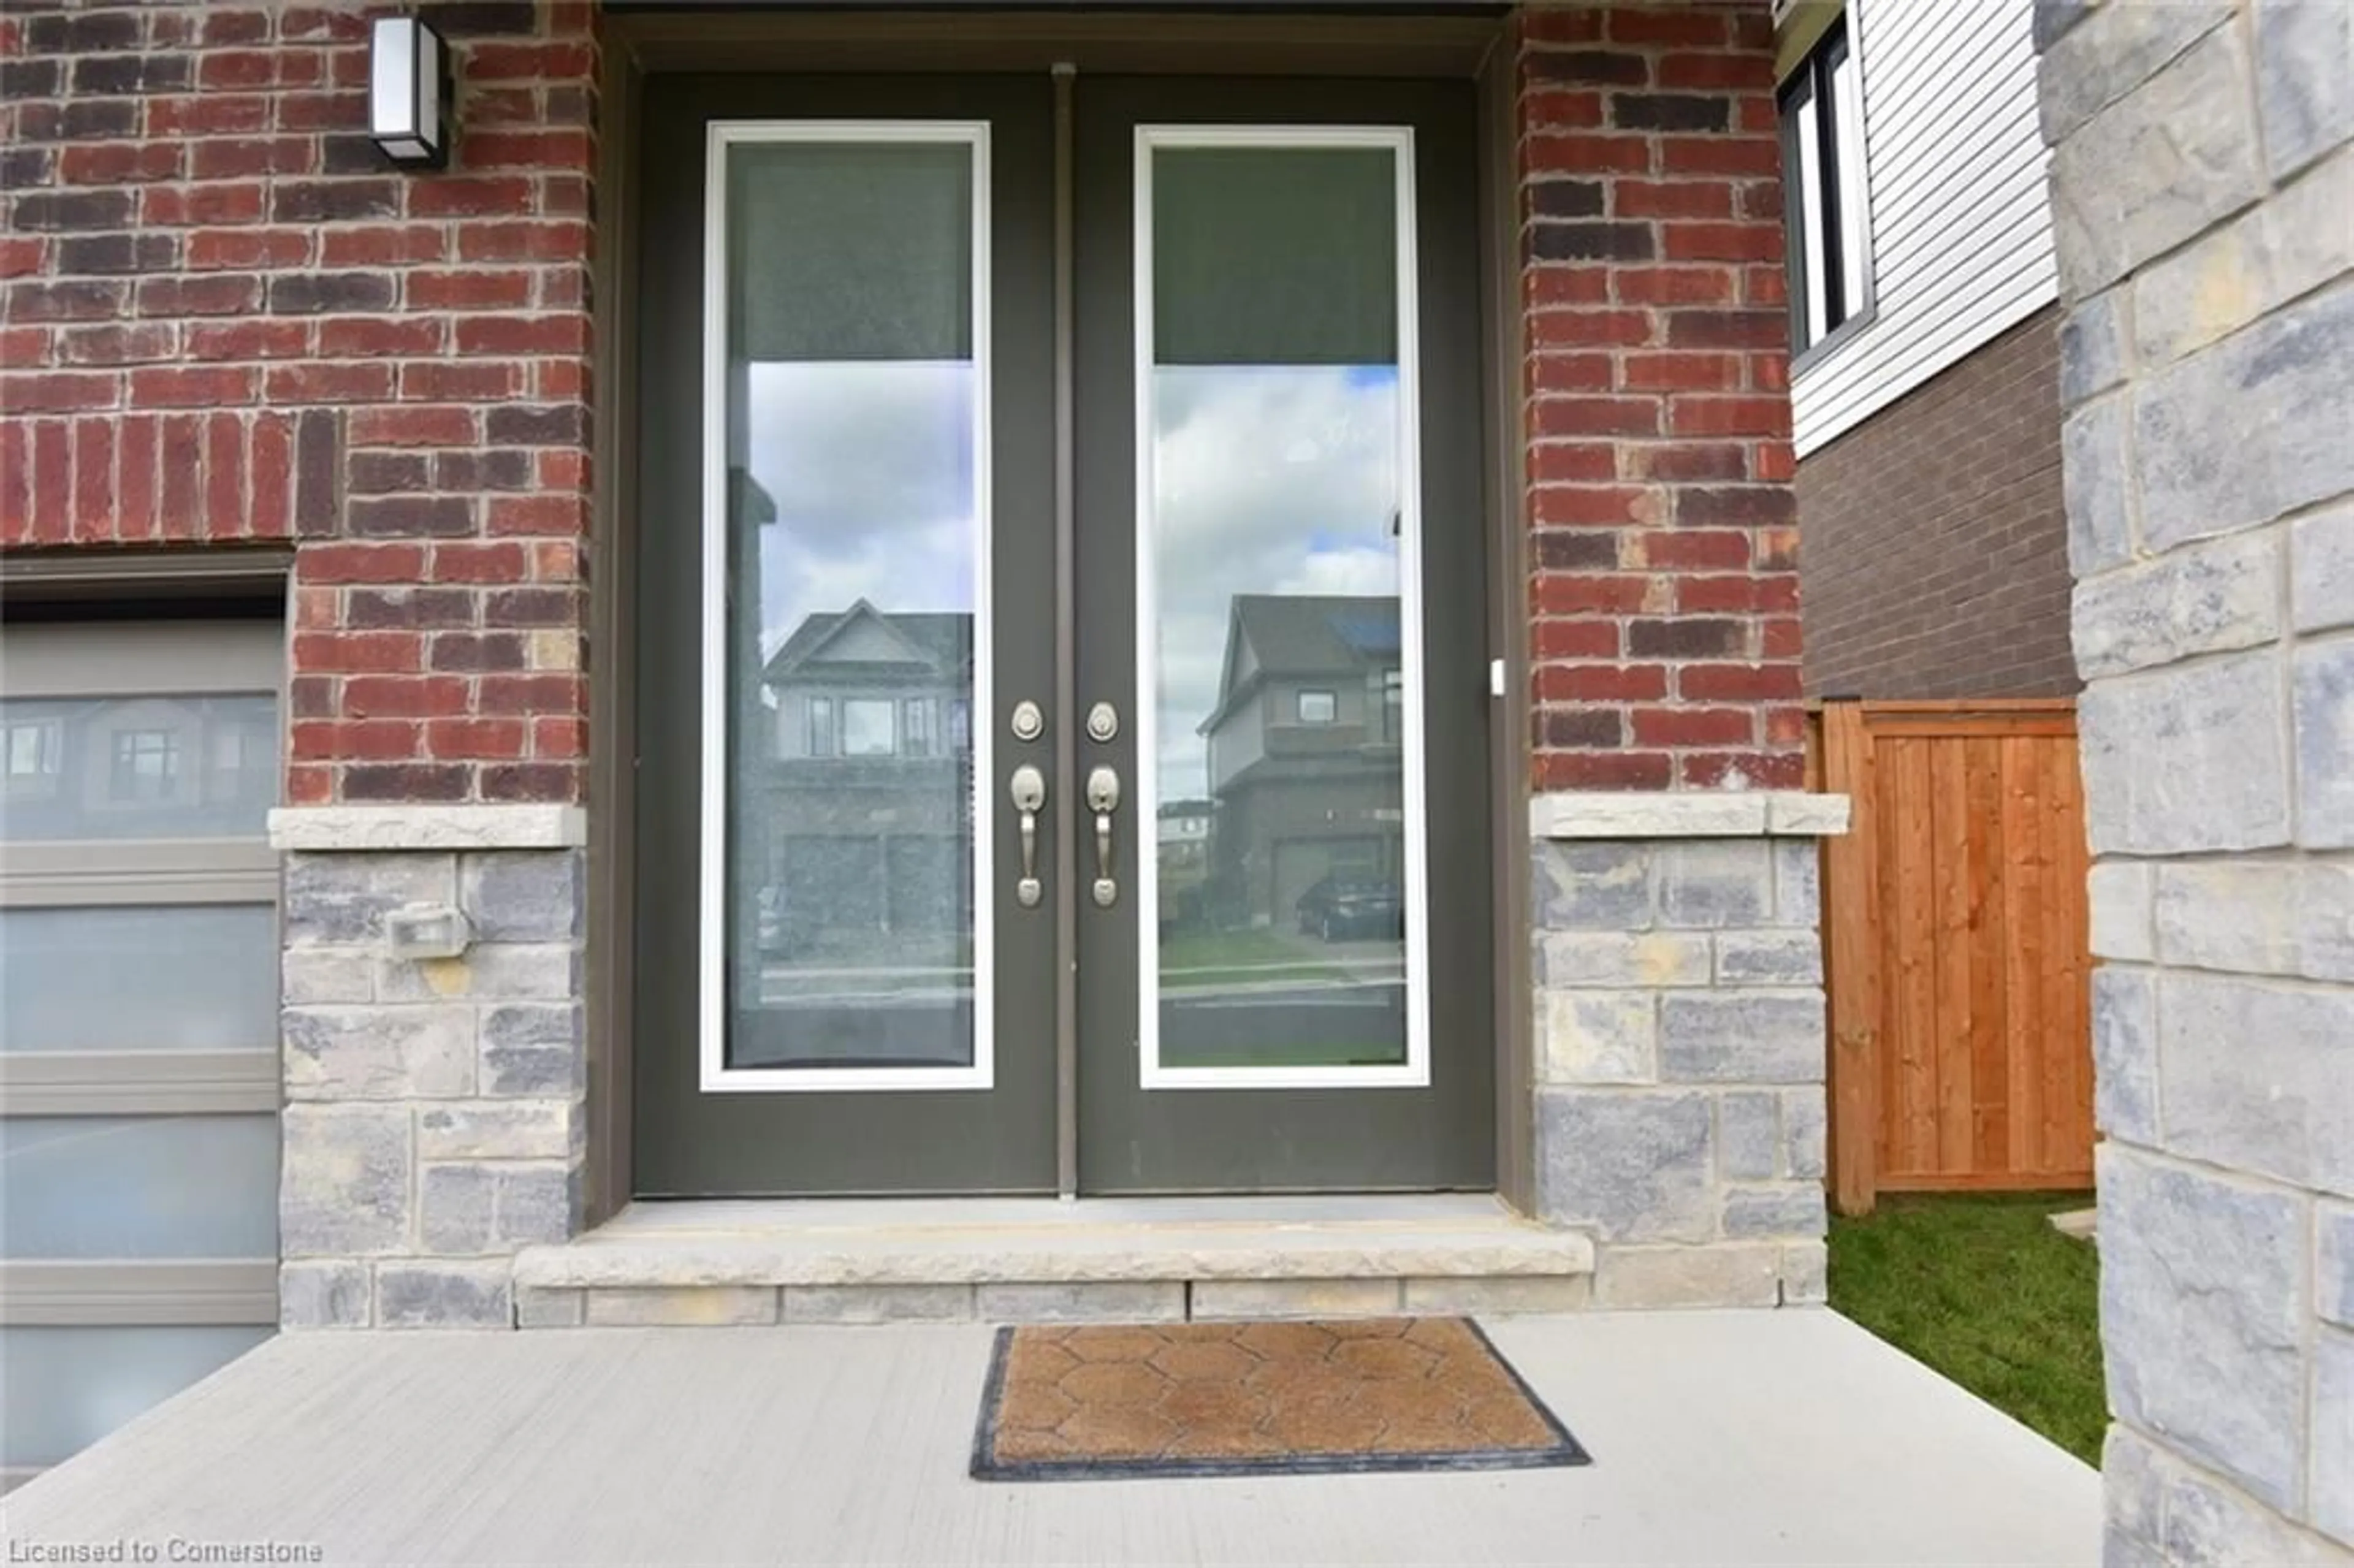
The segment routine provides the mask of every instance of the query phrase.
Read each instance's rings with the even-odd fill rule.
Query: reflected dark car
[[[1404,936],[1403,902],[1399,888],[1392,883],[1327,876],[1310,887],[1296,902],[1299,930],[1331,942],[1353,938]]]

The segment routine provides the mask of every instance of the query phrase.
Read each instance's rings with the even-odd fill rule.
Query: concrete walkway
[[[316,1543],[326,1563],[2094,1563],[2100,1555],[2095,1472],[1827,1310],[1586,1315],[1490,1322],[1491,1336],[1596,1457],[1590,1469],[989,1486],[965,1475],[991,1330],[974,1326],[283,1336],[1,1502],[0,1526],[11,1548],[120,1539],[154,1543],[169,1562],[172,1541]]]

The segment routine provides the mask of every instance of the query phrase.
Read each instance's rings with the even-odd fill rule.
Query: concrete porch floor
[[[991,1333],[985,1326],[588,1330],[564,1334],[308,1333],[276,1340],[0,1502],[0,1531],[12,1544],[99,1541],[316,1542],[326,1563],[2093,1563],[2100,1558],[2100,1485],[2092,1469],[1833,1313],[1797,1310],[1576,1315],[1489,1321],[1492,1338],[1596,1457],[1587,1469],[1009,1485],[976,1483],[965,1472]]]

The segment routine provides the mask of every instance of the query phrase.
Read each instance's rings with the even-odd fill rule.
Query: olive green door
[[[1081,909],[1079,1182],[1088,1192],[1400,1190],[1493,1186],[1485,653],[1471,92],[1462,83],[1082,79],[1077,92],[1078,694],[1121,715],[1114,738],[1082,740],[1080,795],[1098,768],[1122,782],[1107,861],[1116,896]]]
[[[636,1188],[642,1194],[1405,1190],[1492,1186],[1492,1054],[1471,93],[1462,84],[1087,78],[1067,83],[1012,77],[655,79],[643,115],[637,620]]]
[[[639,503],[631,571],[636,601],[634,1185],[641,1195],[1055,1191],[1056,1181],[1051,906],[1019,897],[1024,845],[1006,782],[1052,752],[1011,732],[1007,714],[1053,685],[1052,97],[1043,78],[652,78],[645,92],[642,159]],[[1055,874],[1050,837],[1038,836],[1031,872],[1042,886]]]

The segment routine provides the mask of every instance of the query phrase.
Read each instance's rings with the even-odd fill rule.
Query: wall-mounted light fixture
[[[402,167],[440,169],[447,165],[451,135],[449,57],[446,43],[435,28],[416,17],[389,16],[375,19],[370,34],[369,135],[389,161]]]

